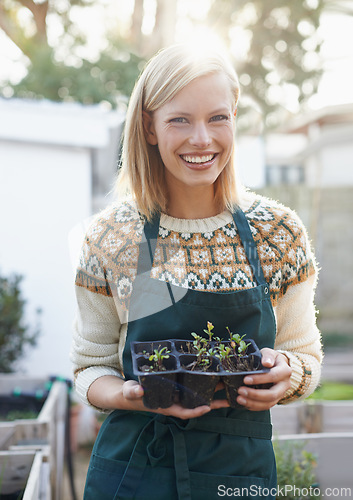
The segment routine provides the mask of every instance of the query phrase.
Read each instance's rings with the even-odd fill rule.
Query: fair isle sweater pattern
[[[232,221],[212,231],[200,233],[178,232],[160,226],[156,250],[151,277],[179,286],[196,290],[219,292],[229,292],[255,287],[256,283],[236,228]],[[137,269],[139,247],[142,237],[144,220],[133,206],[126,202],[118,206],[112,206],[101,213],[90,227],[84,242],[76,278],[76,285],[105,296],[116,296],[123,308],[127,309]],[[256,244],[264,274],[269,286],[273,307],[288,288],[306,280],[309,276],[315,273],[315,269],[305,230],[301,222],[293,212],[277,203],[257,196],[249,209],[245,211]]]

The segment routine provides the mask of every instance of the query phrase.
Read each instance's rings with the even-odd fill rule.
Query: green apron
[[[271,439],[272,431],[269,411],[253,412],[241,407],[212,410],[205,416],[187,420],[146,412],[116,410],[109,415],[103,424],[94,446],[88,471],[84,500],[208,500],[232,496],[239,498],[275,498],[276,478],[276,468]],[[259,348],[274,346],[276,326],[268,285],[264,277],[257,251],[245,214],[240,209],[232,213],[235,224],[257,283],[257,287],[234,292],[220,293],[187,289],[154,279],[150,275],[159,227],[159,217],[144,226],[144,236],[140,246],[137,276],[134,282],[129,312],[129,321],[126,344],[123,355],[125,379],[134,379],[130,350],[130,341],[164,340],[169,338],[192,339],[190,332],[201,333],[209,320],[215,327],[216,335],[227,338],[226,327],[255,340]],[[216,397],[224,397],[224,391],[219,391]]]

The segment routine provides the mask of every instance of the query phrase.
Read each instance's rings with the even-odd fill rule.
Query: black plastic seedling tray
[[[209,405],[214,395],[215,388],[220,380],[224,381],[227,399],[231,407],[238,407],[236,400],[238,393],[238,389],[243,383],[243,379],[247,375],[266,373],[270,370],[261,365],[261,353],[253,339],[244,339],[249,344],[245,354],[240,358],[242,362],[249,362],[254,370],[230,371],[224,369],[218,357],[210,356],[210,367],[208,371],[191,371],[185,368],[197,358],[192,350],[192,340],[188,341],[175,339],[170,339],[165,341],[131,342],[131,350],[133,365],[133,370],[144,390],[143,400],[146,407],[152,409],[169,407],[175,402],[179,402],[184,408],[194,408],[201,405]],[[147,372],[142,369],[144,365],[152,366],[149,357],[155,350],[165,347],[170,351],[168,358],[163,361],[166,369],[162,371]],[[221,341],[225,346],[230,345],[230,341]],[[215,342],[210,342],[211,346],[215,346]]]
[[[174,345],[169,341],[159,341],[155,342],[131,342],[131,349],[134,373],[138,376],[140,385],[144,388],[144,392],[143,401],[145,406],[151,409],[162,408],[168,408],[173,404],[175,395],[177,390],[177,376],[179,365],[176,355],[169,354],[169,358],[164,360],[166,370],[162,372],[147,372],[141,369],[144,365],[151,366],[152,362],[149,359],[149,355],[153,353],[154,349],[167,347],[168,351],[172,351]]]
[[[179,400],[181,405],[186,408],[194,408],[203,405],[210,405],[216,386],[220,379],[219,368],[219,361],[215,358],[211,357],[210,363],[211,361],[210,371],[191,371],[184,368],[197,359],[197,356],[193,354],[180,354],[179,359],[181,368],[177,376],[179,392]]]

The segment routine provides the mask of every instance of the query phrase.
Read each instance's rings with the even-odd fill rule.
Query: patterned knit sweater
[[[71,359],[74,365],[76,391],[83,401],[88,403],[87,392],[91,384],[98,378],[105,375],[122,376],[122,355],[125,344],[129,313],[129,301],[135,276],[137,271],[138,247],[143,231],[143,221],[133,203],[126,202],[112,205],[95,217],[86,234],[77,271],[75,287],[78,305],[78,311],[74,326]],[[313,391],[319,382],[322,357],[320,335],[316,325],[315,309],[313,301],[317,272],[305,229],[295,213],[274,201],[252,194],[246,194],[240,205],[249,222],[259,255],[265,277],[269,285],[277,328],[275,349],[286,354],[292,367],[291,386],[280,403],[285,403],[306,397]],[[151,277],[169,282],[181,287],[207,291],[227,292],[250,288],[257,286],[231,214],[227,211],[213,217],[193,220],[178,219],[162,214],[160,222],[159,233]]]

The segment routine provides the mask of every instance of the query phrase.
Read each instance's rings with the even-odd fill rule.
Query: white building
[[[302,184],[310,188],[319,188],[347,186],[353,186],[353,102],[352,104],[331,106],[299,115],[293,119],[288,120],[286,126],[276,133],[269,133],[265,136],[247,135],[240,136],[237,141],[237,165],[240,178],[245,185],[254,189],[260,189],[267,185],[293,185]]]
[[[302,183],[309,187],[321,188],[346,186],[353,186],[353,104],[332,106],[301,115],[290,121],[282,134],[270,134],[266,141],[266,178],[267,184],[295,184]]]
[[[97,106],[86,106],[38,101],[8,100],[0,99],[0,275],[7,276],[12,273],[23,275],[22,290],[23,296],[27,301],[27,323],[33,322],[35,308],[42,308],[41,333],[38,346],[30,351],[20,366],[32,375],[71,375],[71,367],[68,355],[71,341],[71,329],[75,311],[73,260],[78,252],[82,231],[78,228],[98,209],[109,201],[105,194],[110,191],[116,170],[120,136],[123,116],[116,112],[107,111]],[[71,233],[70,244],[67,239]]]
[[[266,168],[267,194],[296,209],[306,225],[321,269],[316,296],[319,312],[319,326],[325,334],[331,334],[334,338],[338,334],[350,335],[352,330],[352,305],[353,289],[351,277],[353,273],[352,249],[353,243],[353,234],[351,230],[353,213],[353,104],[346,104],[327,107],[307,115],[299,116],[289,124],[282,134],[268,136],[266,143]]]

